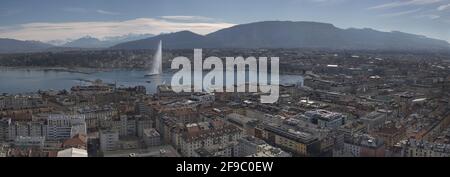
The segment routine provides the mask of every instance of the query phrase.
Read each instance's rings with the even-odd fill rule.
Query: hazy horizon
[[[232,0],[224,2],[203,0],[185,1],[174,0],[160,1],[154,1],[134,0],[125,2],[117,0],[69,1],[44,0],[38,2],[29,0],[19,1],[5,0],[0,8],[0,38],[8,38],[22,40],[34,40],[46,42],[56,40],[76,39],[87,36],[101,39],[110,36],[120,36],[128,34],[160,34],[187,30],[204,35],[218,30],[236,25],[264,21],[309,21],[334,24],[333,25],[341,29],[354,28],[369,28],[384,32],[397,31],[420,35],[442,40],[450,41],[450,0],[383,0],[379,1],[359,0],[286,0],[282,3],[268,0],[257,1],[253,0],[242,1]]]

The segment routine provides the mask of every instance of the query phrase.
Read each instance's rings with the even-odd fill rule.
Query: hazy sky
[[[108,36],[114,36],[132,33],[147,33],[158,34],[162,32],[173,32],[183,30],[190,30],[197,33],[204,34],[237,24],[269,20],[314,21],[331,23],[340,28],[371,28],[384,31],[400,31],[417,34],[450,41],[450,0],[157,0],[38,0],[1,0],[0,11],[0,37],[27,40],[39,40],[43,41],[72,39],[88,35],[100,38]]]

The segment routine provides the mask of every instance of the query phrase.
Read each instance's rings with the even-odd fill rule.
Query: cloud
[[[450,9],[450,4],[445,4],[447,5],[442,5],[437,8],[438,11],[443,11],[449,9]]]
[[[441,17],[438,15],[431,14],[427,14],[425,15],[419,15],[415,17],[420,18],[425,18],[433,20],[438,19]]]
[[[78,38],[89,35],[98,38],[103,38],[109,36],[119,36],[132,33],[139,34],[156,34],[186,30],[201,34],[206,34],[221,29],[234,26],[234,24],[222,22],[182,22],[153,18],[139,18],[123,21],[103,21],[81,22],[46,23],[30,23],[18,25],[0,27],[0,37],[24,40],[37,40],[42,41],[61,40],[71,38]]]
[[[161,16],[160,18],[168,20],[172,20],[185,21],[214,21],[214,19],[212,18],[200,16]]]
[[[422,9],[415,9],[411,10],[403,11],[392,13],[381,14],[380,16],[383,17],[393,17],[406,15],[414,13],[419,11]]]
[[[397,1],[389,3],[387,3],[371,7],[367,8],[370,9],[387,9],[399,7],[415,5],[425,5],[437,3],[443,1],[441,0],[405,0],[401,1]]]
[[[120,13],[108,11],[100,9],[96,10],[97,13],[105,15],[119,15]]]
[[[104,15],[119,15],[120,13],[109,11],[101,9],[93,10],[95,9],[90,9],[75,7],[66,7],[68,8],[63,8],[62,11],[72,13],[81,13],[79,14],[88,13],[96,13]]]

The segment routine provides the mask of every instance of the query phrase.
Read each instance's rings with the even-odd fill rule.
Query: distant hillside
[[[60,52],[64,52],[81,51],[94,51],[105,50],[102,48],[87,48],[71,47],[50,47],[52,48],[48,48],[44,50],[39,51],[42,52],[51,52],[55,53]]]
[[[113,46],[117,44],[126,42],[131,41],[147,38],[155,36],[151,34],[129,34],[127,35],[122,36],[106,37],[107,38],[101,40],[99,39],[88,36],[80,38],[64,44],[60,47],[82,48],[107,48]]]
[[[0,38],[0,53],[19,53],[36,52],[49,48],[53,47],[52,45],[43,43],[42,42],[32,41],[23,41],[11,39]]]
[[[154,49],[158,40],[163,40],[164,48],[168,48],[181,49],[179,48],[191,49],[196,47],[207,48],[308,48],[341,49],[383,50],[450,50],[450,46],[448,42],[429,38],[417,35],[399,32],[382,32],[371,29],[341,29],[336,27],[331,24],[312,22],[271,21],[238,25],[217,31],[204,36],[187,31],[180,32],[161,35],[146,39],[119,44],[111,48],[114,49]]]
[[[88,36],[87,36],[67,43],[61,46],[64,47],[72,47],[79,48],[77,47],[92,48],[100,48],[105,45],[99,39]]]
[[[123,43],[112,47],[112,49],[154,49],[158,44],[160,40],[163,40],[163,48],[179,49],[186,48],[195,48],[208,46],[209,47],[221,47],[215,42],[210,40],[206,37],[189,31],[181,31],[179,32],[159,35],[157,36],[145,39],[134,41]]]

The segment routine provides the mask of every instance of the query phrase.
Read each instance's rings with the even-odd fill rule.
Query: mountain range
[[[28,52],[37,52],[53,47],[52,45],[36,41],[23,41],[12,39],[0,38],[0,53],[9,53]]]
[[[53,40],[46,43],[37,41],[23,41],[12,39],[0,38],[0,53],[18,53],[41,52],[58,52],[67,51],[94,50],[105,49],[118,44],[131,41],[153,37],[153,34],[126,34],[128,35],[106,37],[102,39],[95,38],[90,36],[86,36],[78,39],[72,40],[68,39],[64,40]]]
[[[62,47],[66,47],[85,48],[107,48],[115,45],[118,44],[131,41],[152,37],[155,35],[149,34],[130,34],[122,36],[106,37],[103,39],[98,39],[90,36],[86,36],[66,43],[60,46]]]
[[[347,29],[338,28],[331,24],[326,23],[310,22],[274,21],[265,21],[239,25],[228,28],[222,29],[206,35],[202,35],[187,31],[182,31],[173,33],[161,34],[156,36],[150,35],[129,35],[99,39],[87,36],[58,46],[58,50],[69,50],[73,48],[98,48],[133,50],[136,49],[154,49],[161,39],[163,42],[163,48],[170,49],[215,48],[309,48],[332,49],[376,50],[414,50],[433,51],[437,50],[450,51],[450,45],[447,41],[429,38],[425,36],[405,33],[396,31],[390,32],[384,32],[366,28],[362,29],[351,28]],[[30,52],[47,51],[56,46],[34,41],[21,41],[10,39],[0,39],[0,53],[23,52]]]
[[[196,47],[207,48],[312,48],[335,49],[387,50],[450,50],[450,45],[447,41],[428,38],[423,36],[405,33],[396,31],[392,32],[382,32],[367,28],[363,29],[357,29],[353,28],[347,29],[342,29],[326,23],[308,22],[274,21],[266,21],[247,24],[239,25],[217,31],[203,36],[187,31],[173,33],[161,35],[146,39],[128,42],[116,45],[111,49],[150,49],[154,48],[159,40],[163,40],[164,48],[180,49],[184,48],[187,49]]]

